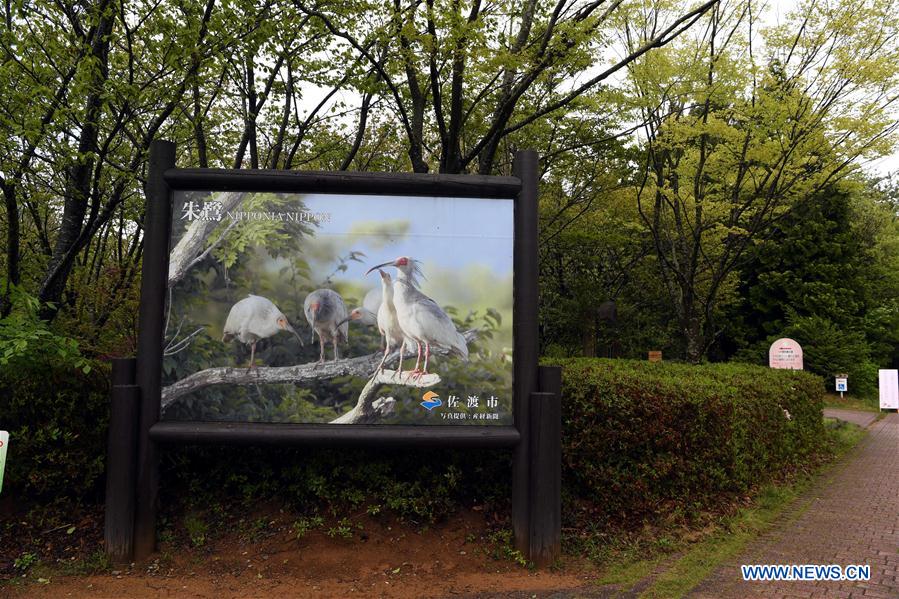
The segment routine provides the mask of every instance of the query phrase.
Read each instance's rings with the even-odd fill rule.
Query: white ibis
[[[286,317],[270,299],[250,294],[245,298],[232,305],[224,327],[222,341],[227,342],[236,337],[241,343],[250,345],[251,354],[248,368],[254,368],[255,347],[259,340],[273,336],[281,330],[291,331],[302,346],[303,342]]]
[[[361,306],[351,310],[346,321],[354,321],[367,326],[377,326],[377,313],[381,302],[382,290],[377,287],[368,291],[364,297]]]
[[[400,355],[398,373],[402,378],[402,368],[406,338],[399,324],[396,310],[393,299],[394,292],[390,275],[382,270],[378,269],[381,279],[381,302],[377,314],[377,326],[384,340],[385,346],[383,357],[377,368],[377,372],[383,371],[384,365],[392,347],[400,346]]]
[[[393,300],[399,325],[404,335],[416,342],[418,352],[414,373],[420,376],[427,374],[431,346],[441,347],[459,356],[468,361],[468,350],[466,340],[456,329],[450,317],[438,306],[436,302],[421,292],[417,287],[417,278],[421,273],[416,261],[409,257],[403,256],[371,268],[368,272],[386,266],[394,266],[398,272],[397,280],[393,284]],[[418,369],[421,361],[422,346],[424,346],[425,359],[423,369]]]
[[[317,289],[306,296],[304,303],[304,312],[307,320],[312,328],[312,338],[314,342],[315,332],[319,334],[320,350],[319,364],[324,362],[325,346],[326,342],[332,342],[334,350],[334,361],[339,360],[338,342],[348,342],[348,318],[346,306],[341,296],[335,291],[328,289]]]

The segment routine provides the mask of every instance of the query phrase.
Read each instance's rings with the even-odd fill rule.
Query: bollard
[[[561,556],[561,399],[560,392],[532,392],[529,398],[530,423],[529,440],[530,477],[529,494],[530,516],[528,546],[528,559],[538,567],[548,567]],[[561,369],[541,367],[539,377],[542,389],[561,385]]]
[[[560,557],[561,529],[561,414],[559,397],[551,393],[535,392],[530,394],[530,469],[531,473],[530,490],[529,560],[539,567],[549,566]]]
[[[106,479],[105,525],[104,534],[106,551],[112,562],[117,564],[131,563],[133,555],[135,499],[137,435],[140,394],[139,388],[134,384],[136,362],[134,358],[113,359],[112,370],[112,380]]]
[[[561,556],[561,416],[562,368],[557,366],[538,366],[538,393],[532,393],[529,398],[529,411],[531,416],[528,435],[530,468],[532,475],[529,494],[530,512],[528,547],[528,559],[539,567],[549,566]]]

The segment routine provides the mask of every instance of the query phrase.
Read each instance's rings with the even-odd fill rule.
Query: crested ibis
[[[334,350],[334,362],[339,359],[338,342],[348,342],[348,316],[346,306],[340,294],[330,289],[317,289],[306,296],[304,303],[304,312],[307,320],[312,328],[312,338],[314,342],[315,333],[319,334],[320,350],[319,364],[324,362],[325,346],[326,342],[332,342]]]
[[[234,338],[245,344],[250,345],[251,353],[248,367],[253,369],[256,345],[259,340],[273,336],[281,330],[292,332],[302,346],[302,340],[291,325],[285,315],[278,309],[274,303],[265,297],[250,294],[232,306],[224,325],[222,341],[227,342]]]
[[[450,317],[441,309],[437,303],[419,290],[417,278],[421,273],[417,260],[403,255],[394,260],[372,267],[368,272],[387,266],[394,266],[397,270],[397,279],[393,284],[393,303],[395,307],[398,323],[405,337],[415,341],[417,348],[417,359],[413,373],[419,376],[427,375],[431,346],[444,348],[468,361],[468,350],[466,340],[456,329]],[[423,369],[419,368],[423,346],[425,355]]]

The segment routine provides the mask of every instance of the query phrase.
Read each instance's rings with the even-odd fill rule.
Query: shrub
[[[803,348],[805,369],[825,377],[831,389],[833,384],[833,375],[847,373],[853,394],[865,396],[876,396],[877,388],[878,366],[871,360],[869,347],[863,336],[857,332],[840,330],[834,323],[825,318],[817,316],[800,317],[792,316],[783,334],[797,340]]]
[[[0,321],[0,429],[9,430],[10,438],[5,488],[18,496],[45,502],[60,499],[98,498],[106,451],[108,411],[108,372],[104,365],[89,360],[81,355],[76,341],[53,332],[36,317],[37,302],[30,300],[20,302],[21,310]]]
[[[588,359],[556,359],[564,368],[563,427],[563,472],[566,507],[589,505],[591,514],[601,520],[639,519],[673,510],[686,511],[713,506],[723,497],[745,491],[809,460],[823,439],[821,412],[822,379],[804,372],[777,371],[741,364],[691,366],[680,364]],[[510,495],[511,453],[503,450],[403,449],[368,448],[338,451],[282,447],[233,449],[190,447],[163,451],[161,492],[163,504],[190,511],[231,495],[249,503],[265,497],[283,498],[312,513],[321,509],[388,510],[401,517],[427,521],[446,517],[464,502],[506,503]],[[14,440],[8,465],[9,490],[39,501],[58,499],[100,499],[108,416],[107,371],[95,362],[89,374],[56,354],[40,352],[0,371],[1,427],[9,427]]]
[[[161,491],[163,505],[186,503],[186,508],[199,508],[229,496],[250,504],[264,498],[276,498],[292,504],[306,512],[330,511],[336,513],[343,511],[378,513],[386,509],[398,517],[418,522],[439,520],[451,514],[462,504],[498,501],[505,502],[509,496],[511,475],[511,454],[501,450],[346,448],[341,450],[283,447],[247,447],[238,451],[207,447],[187,447],[163,452]],[[175,512],[183,508],[175,505]]]
[[[567,492],[592,503],[594,514],[605,518],[640,518],[670,509],[687,510],[710,507],[724,495],[740,493],[808,460],[819,448],[824,436],[821,414],[823,386],[819,377],[803,372],[781,371],[741,364],[692,365],[618,360],[573,359],[552,361],[563,366],[563,478]]]
[[[787,337],[796,340],[803,349],[803,361],[805,370],[823,377],[829,390],[834,390],[834,375],[848,374],[850,391],[853,395],[872,397],[877,395],[878,379],[878,369],[877,358],[872,356],[871,346],[860,333],[842,330],[829,319],[818,316],[799,316],[791,313],[788,318],[788,324],[776,334],[736,352],[732,360],[754,364],[767,365],[769,348],[778,338]]]

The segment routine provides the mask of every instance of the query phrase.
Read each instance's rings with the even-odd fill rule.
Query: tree
[[[543,163],[545,172],[541,189],[539,253],[540,274],[540,331],[544,351],[592,355],[597,337],[609,344],[611,333],[600,321],[598,310],[603,302],[615,301],[618,311],[628,322],[623,333],[629,340],[641,335],[643,327],[634,325],[633,310],[644,310],[650,293],[644,278],[651,246],[634,204],[630,188],[626,184],[629,153],[610,131],[616,123],[584,123],[578,119],[559,117],[541,125],[547,130],[548,143],[535,145],[545,148]],[[536,142],[533,129],[528,136],[532,143]],[[632,353],[626,342],[625,354]]]
[[[296,0],[299,10],[323,23],[347,61],[362,60],[375,72],[379,93],[390,102],[408,141],[408,157],[414,172],[430,171],[432,155],[440,172],[459,173],[473,170],[487,175],[495,171],[501,143],[514,133],[562,109],[572,110],[580,99],[640,57],[671,42],[719,1],[708,0],[683,9],[670,7],[652,11],[661,27],[621,58],[601,67],[598,60],[610,46],[608,33],[631,8],[621,3],[523,0],[484,5],[480,0],[467,4],[458,0],[403,3],[395,0],[386,12],[382,4],[361,0],[350,4]],[[592,66],[599,72],[582,81],[576,75]]]
[[[860,234],[850,193],[831,187],[798,202],[786,216],[779,221],[751,253],[751,258],[743,267],[741,294],[746,303],[746,323],[755,332],[750,343],[779,334],[786,326],[787,317],[792,313],[801,316],[817,316],[847,328],[860,328],[860,320],[869,309],[874,282],[869,279],[874,239]]]
[[[850,180],[828,188],[797,203],[749,253],[749,260],[741,267],[740,302],[730,308],[723,340],[725,349],[743,359],[760,362],[773,339],[785,336],[795,337],[803,346],[808,369],[826,376],[839,372],[850,373],[855,381],[853,389],[873,391],[877,366],[887,366],[893,361],[899,341],[899,280],[894,273],[898,265],[895,250],[895,219],[882,195],[869,181]]]
[[[214,0],[209,0],[204,9],[184,12],[184,27],[170,30],[168,16],[159,5],[128,7],[104,0],[91,3],[40,3],[5,6],[7,30],[3,40],[5,87],[18,85],[22,93],[11,96],[23,104],[5,106],[12,118],[4,121],[7,158],[12,154],[20,157],[12,179],[3,183],[11,232],[7,239],[6,265],[9,284],[17,284],[21,253],[21,214],[12,206],[11,197],[21,198],[38,234],[45,259],[38,289],[43,318],[51,318],[58,308],[69,277],[81,253],[108,224],[129,197],[140,189],[136,175],[145,161],[147,148],[174,112],[190,79],[194,76],[205,51],[204,43]],[[42,97],[48,86],[56,91],[46,106],[38,101],[38,124],[29,103],[32,97]],[[40,207],[37,197],[59,197],[61,211],[48,203]],[[169,35],[159,41],[145,31],[168,31]],[[30,69],[30,65],[49,63],[47,72]]]
[[[659,270],[677,314],[687,360],[698,362],[720,333],[721,300],[733,295],[736,271],[755,242],[800,199],[812,195],[850,174],[860,159],[886,152],[897,125],[890,112],[897,88],[894,70],[885,66],[899,58],[897,7],[889,2],[860,3],[852,1],[822,11],[802,3],[784,25],[763,31],[768,59],[759,67],[754,60],[754,2],[720,3],[705,16],[702,32],[632,64],[629,79],[636,105],[645,121],[643,155],[636,191],[641,216],[653,239]],[[626,39],[630,48],[654,34],[652,21],[628,25]]]
[[[133,289],[142,250],[142,185],[150,141],[162,135],[178,142],[190,163],[242,165],[246,156],[251,167],[296,161],[300,141],[310,130],[320,106],[306,115],[292,108],[303,87],[300,82],[278,85],[284,66],[299,70],[302,51],[313,51],[321,36],[302,22],[288,2],[187,3],[151,2],[118,3],[101,0],[93,2],[42,2],[5,4],[1,82],[14,93],[4,94],[0,124],[0,189],[4,198],[5,229],[4,280],[0,294],[0,315],[12,311],[11,286],[25,284],[42,302],[41,317],[52,320],[65,307],[87,328],[102,327]],[[286,107],[278,110],[281,150],[266,142],[270,121],[260,122],[270,101]],[[240,107],[242,130],[234,141],[220,129],[230,128],[235,98]],[[288,113],[305,122],[291,148],[285,131],[294,121],[280,118]],[[300,28],[276,26],[282,16]],[[308,78],[315,78],[323,69],[308,68]],[[22,281],[23,261],[28,266],[29,280]],[[113,294],[95,293],[91,289],[113,289]],[[70,283],[73,276],[79,280],[77,291]]]

